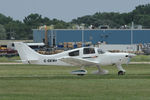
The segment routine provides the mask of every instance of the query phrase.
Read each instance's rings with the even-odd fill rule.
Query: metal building
[[[98,29],[88,29],[82,30],[64,29],[55,29],[53,30],[48,30],[47,33],[48,43],[50,46],[57,45],[60,43],[67,42],[82,42],[80,41],[88,42],[92,42],[94,44],[98,43],[96,42],[100,42],[104,41],[109,44],[129,44],[134,43],[132,44],[146,43],[150,43],[150,29],[140,29],[142,30],[134,29],[133,30],[127,29],[104,29],[106,30]],[[33,31],[33,38],[34,42],[38,43],[39,42],[44,42],[45,40],[45,30],[41,30],[35,29]]]

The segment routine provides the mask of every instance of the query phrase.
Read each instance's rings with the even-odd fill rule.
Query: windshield
[[[101,49],[97,49],[98,53],[100,54],[104,54],[106,52]]]

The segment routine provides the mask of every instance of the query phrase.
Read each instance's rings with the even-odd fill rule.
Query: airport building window
[[[77,51],[70,52],[69,55],[70,56],[79,56],[79,50],[75,50]]]
[[[84,48],[83,53],[86,54],[94,54],[95,52],[94,48]]]

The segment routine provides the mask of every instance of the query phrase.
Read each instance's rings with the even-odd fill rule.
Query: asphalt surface
[[[16,63],[4,62],[5,63],[0,63],[0,65],[4,65],[7,64],[5,65],[17,64],[23,64],[21,63]]]
[[[150,62],[131,62],[128,64],[150,64]]]

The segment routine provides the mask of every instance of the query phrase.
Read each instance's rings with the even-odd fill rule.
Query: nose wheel
[[[120,71],[119,70],[118,75],[125,75],[125,72],[124,71]]]
[[[126,72],[122,67],[121,64],[117,64],[116,66],[119,72],[118,71],[118,75],[125,75],[125,71]]]

